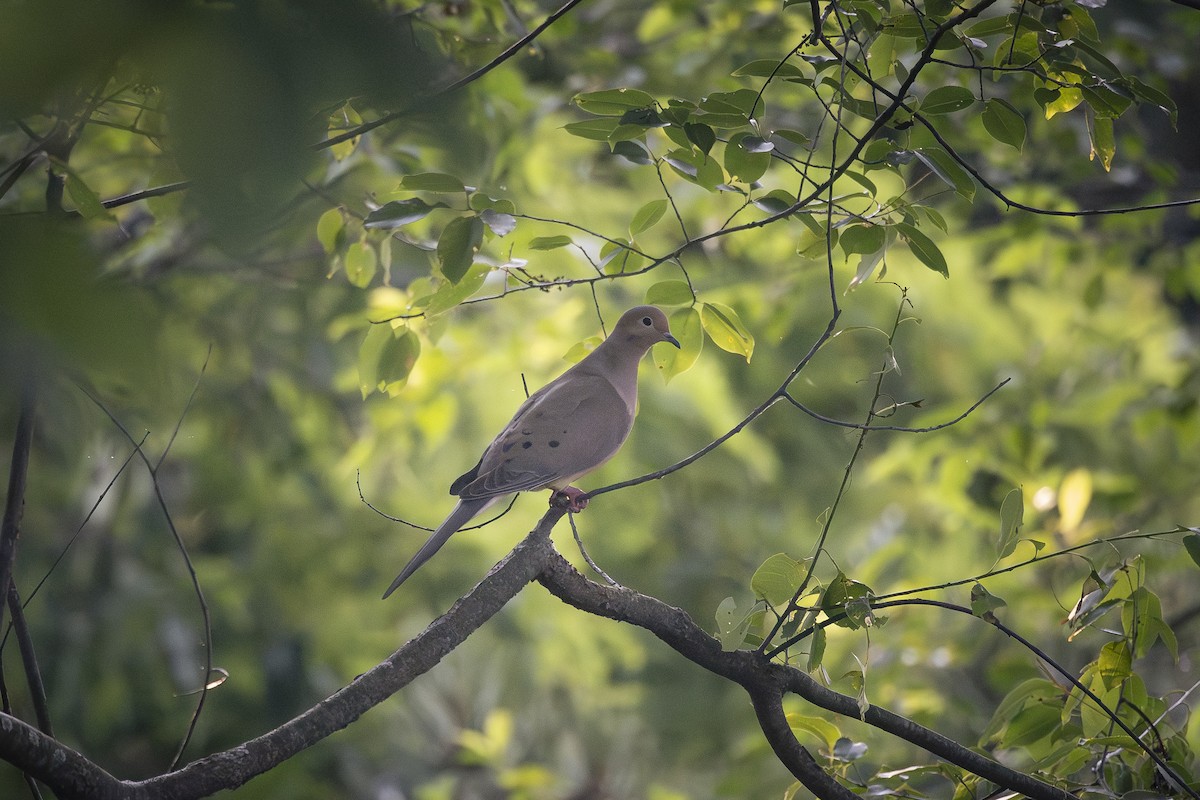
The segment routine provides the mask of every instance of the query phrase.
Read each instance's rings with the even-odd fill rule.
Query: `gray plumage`
[[[662,311],[654,306],[638,306],[621,316],[609,337],[581,361],[528,398],[496,439],[487,447],[477,465],[454,481],[449,492],[459,498],[458,504],[422,546],[383,595],[385,599],[473,517],[515,492],[546,489],[561,491],[614,456],[630,433],[636,408],[638,363],[652,345],[663,341],[679,346]]]

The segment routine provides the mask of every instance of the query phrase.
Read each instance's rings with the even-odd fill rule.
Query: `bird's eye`
[[[642,318],[642,324],[646,326],[651,326],[652,322],[651,318],[647,316]]]

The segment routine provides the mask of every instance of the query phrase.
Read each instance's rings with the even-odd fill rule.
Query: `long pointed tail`
[[[385,600],[408,578],[443,546],[450,537],[476,515],[500,498],[486,498],[484,499],[460,500],[452,512],[438,527],[407,564],[382,596]]]

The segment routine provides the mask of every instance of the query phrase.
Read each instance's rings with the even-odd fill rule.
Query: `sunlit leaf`
[[[704,330],[712,341],[723,350],[744,356],[748,363],[753,355],[755,340],[742,323],[736,312],[728,306],[712,303],[702,303],[700,309],[701,322]]]
[[[789,726],[794,732],[808,733],[814,735],[817,739],[828,751],[832,752],[836,744],[842,737],[840,730],[832,723],[824,719],[792,712],[785,715]]]
[[[686,281],[678,280],[666,280],[654,284],[649,287],[646,293],[644,303],[652,305],[663,305],[667,306],[691,304],[695,300],[691,287]]]
[[[1090,158],[1094,160],[1098,159],[1105,170],[1110,171],[1116,148],[1112,118],[1096,117],[1089,128],[1091,147]]]
[[[596,118],[565,124],[562,129],[575,136],[594,141],[608,141],[610,136],[620,124],[619,119],[609,118]]]
[[[803,77],[804,73],[800,67],[789,62],[772,59],[757,59],[746,64],[730,73],[736,77],[760,77],[764,78],[773,77],[781,78],[796,77]]]
[[[997,553],[999,559],[1003,559],[1014,552],[1018,543],[1020,530],[1023,523],[1024,501],[1022,488],[1018,487],[1009,491],[1005,496],[1001,504],[999,516],[1000,524],[999,536],[997,540]]]
[[[437,315],[456,307],[480,289],[493,268],[485,264],[473,264],[458,283],[444,282],[425,307],[425,312],[427,316]]]
[[[629,226],[630,237],[633,238],[651,227],[661,219],[668,207],[668,201],[664,199],[658,199],[646,202],[634,215]]]
[[[1084,517],[1092,497],[1092,477],[1090,471],[1085,468],[1074,469],[1064,477],[1059,489],[1058,496],[1059,528],[1068,537],[1077,530]]]
[[[799,588],[804,576],[803,564],[782,553],[771,556],[758,567],[751,579],[751,587],[756,597],[766,600],[771,607],[779,608],[788,603]]]
[[[370,283],[377,271],[377,258],[375,249],[367,241],[359,241],[349,246],[345,255],[345,270],[347,277],[351,284],[360,288],[365,288]]]
[[[564,235],[554,235],[531,238],[529,245],[529,249],[545,251],[559,248],[573,244],[571,237]]]
[[[673,311],[669,316],[669,324],[673,334],[680,343],[680,348],[665,346],[655,347],[652,351],[653,363],[662,373],[666,382],[691,368],[701,354],[704,342],[704,337],[699,313],[693,306]]]
[[[344,241],[345,219],[341,210],[333,207],[322,214],[317,223],[317,237],[325,252],[330,255],[340,248]]]
[[[653,96],[641,90],[625,88],[618,88],[577,94],[572,101],[580,108],[589,113],[601,116],[621,116],[630,110],[647,108],[655,105],[655,100]]]
[[[429,172],[406,175],[400,180],[400,187],[406,190],[435,192],[436,193],[458,193],[467,191],[464,185],[460,179],[452,175],[442,173]]]

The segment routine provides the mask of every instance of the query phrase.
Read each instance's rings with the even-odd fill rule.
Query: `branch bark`
[[[561,601],[584,612],[643,627],[688,660],[745,688],[764,734],[779,759],[814,795],[825,800],[850,800],[857,795],[837,782],[796,739],[783,715],[782,698],[789,691],[822,708],[850,718],[860,718],[856,700],[822,686],[805,673],[752,651],[727,652],[683,611],[657,599],[623,587],[604,587],[585,578],[555,550],[548,535],[565,512],[552,506],[529,535],[477,585],[442,616],[384,661],[305,713],[274,730],[234,748],[198,760],[177,771],[139,782],[118,780],[81,755],[12,716],[0,715],[0,756],[49,785],[60,797],[96,800],[190,800],[240,786],[348,725],[434,667],[528,584],[536,580]],[[861,717],[866,723],[913,743],[954,764],[1034,800],[1073,800],[1071,795],[1033,777],[1008,768],[910,720],[873,705]]]

